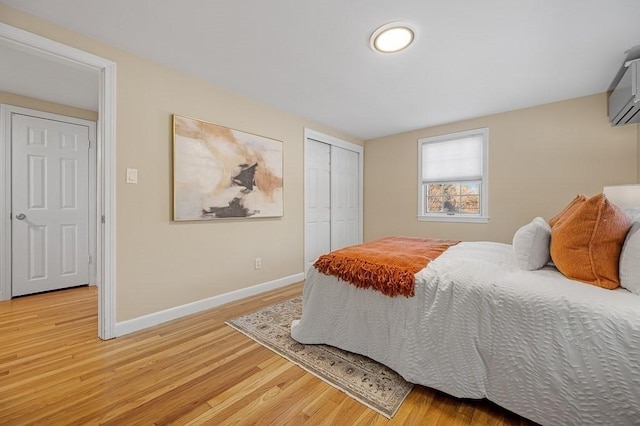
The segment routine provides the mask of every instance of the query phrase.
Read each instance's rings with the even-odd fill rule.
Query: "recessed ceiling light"
[[[400,51],[408,47],[414,40],[416,36],[416,33],[412,26],[404,22],[394,22],[383,25],[374,31],[370,38],[370,47],[375,51],[383,53],[392,53]]]

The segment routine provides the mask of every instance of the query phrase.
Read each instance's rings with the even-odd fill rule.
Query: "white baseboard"
[[[201,300],[150,314],[124,321],[115,323],[115,333],[116,337],[131,333],[169,321],[222,305],[237,300],[251,296],[301,281],[304,279],[304,273],[300,273],[271,281]]]

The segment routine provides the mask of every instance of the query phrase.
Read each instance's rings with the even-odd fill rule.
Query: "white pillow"
[[[622,248],[619,264],[619,271],[620,285],[635,294],[640,295],[640,222],[635,221],[629,231]]]
[[[541,268],[547,264],[550,260],[550,244],[551,228],[547,222],[541,217],[536,217],[532,222],[519,228],[514,235],[512,243],[517,263],[520,268],[526,270],[536,270]]]

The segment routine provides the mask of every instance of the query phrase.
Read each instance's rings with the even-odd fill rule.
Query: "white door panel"
[[[15,296],[86,284],[89,280],[88,207],[89,181],[88,177],[89,151],[89,127],[13,113],[11,122],[12,154],[12,295]]]
[[[361,153],[337,146],[332,143],[325,143],[307,138],[305,147],[305,273],[319,255],[347,246],[362,243],[360,219],[361,215],[360,185],[361,171]]]
[[[321,255],[331,250],[331,173],[331,145],[307,139],[306,143],[305,156],[305,221],[306,225],[305,270]]]
[[[360,203],[358,187],[359,175],[359,153],[334,146],[331,151],[331,186],[332,190],[331,207],[332,214],[331,233],[331,249],[335,250],[360,243],[358,230],[359,226],[359,207]]]

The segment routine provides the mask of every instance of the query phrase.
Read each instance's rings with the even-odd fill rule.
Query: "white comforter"
[[[523,271],[516,266],[511,245],[485,242],[459,243],[448,250],[416,275],[416,295],[411,298],[399,297],[391,298],[369,289],[360,289],[311,268],[304,288],[303,317],[292,324],[291,335],[296,341],[308,344],[327,344],[365,355],[394,369],[408,381],[440,390],[459,398],[486,398],[510,410],[539,423],[556,425],[579,424],[640,424],[640,298],[622,289],[611,291],[569,280],[551,267],[536,271]]]

